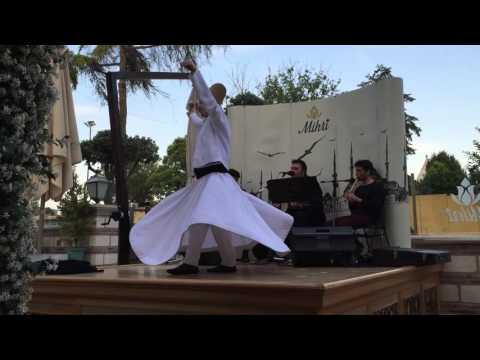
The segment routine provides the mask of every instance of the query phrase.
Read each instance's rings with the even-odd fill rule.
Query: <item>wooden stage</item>
[[[277,264],[259,265],[238,265],[239,271],[234,274],[207,274],[204,267],[201,274],[176,277],[171,276],[165,271],[169,266],[128,265],[104,267],[104,273],[36,277],[33,283],[34,292],[30,306],[30,313],[35,314],[412,314],[439,313],[438,287],[442,265],[394,268],[335,268],[331,267],[315,268],[296,268]]]

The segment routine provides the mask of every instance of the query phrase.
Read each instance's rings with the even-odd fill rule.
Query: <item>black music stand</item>
[[[269,193],[269,200],[273,203],[298,202],[316,200],[322,200],[322,191],[316,177],[310,177],[295,177],[283,179],[274,179],[267,181],[267,186]]]

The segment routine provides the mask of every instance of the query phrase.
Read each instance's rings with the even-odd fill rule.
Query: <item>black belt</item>
[[[197,179],[199,179],[202,177],[214,172],[223,173],[228,173],[228,169],[221,163],[216,163],[211,165],[210,165],[200,168],[194,168],[194,172]]]

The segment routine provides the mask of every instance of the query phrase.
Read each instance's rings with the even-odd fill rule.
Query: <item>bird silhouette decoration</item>
[[[314,177],[318,177],[322,174],[323,170],[323,168],[315,175],[314,176]]]
[[[267,157],[272,158],[276,156],[281,154],[285,154],[285,152],[268,153],[262,152],[263,151],[258,151],[256,152],[262,155],[267,156]]]
[[[319,139],[312,143],[312,144],[309,148],[304,151],[304,152],[305,153],[296,159],[300,160],[311,154],[314,147],[322,140],[327,136],[325,135]]]

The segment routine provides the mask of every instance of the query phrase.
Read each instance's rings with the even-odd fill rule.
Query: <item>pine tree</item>
[[[58,207],[61,213],[58,219],[63,235],[67,237],[72,242],[74,246],[80,246],[85,245],[95,214],[95,208],[90,204],[88,194],[85,187],[80,184],[78,180],[78,176],[74,173],[73,181],[73,185],[63,196]]]

